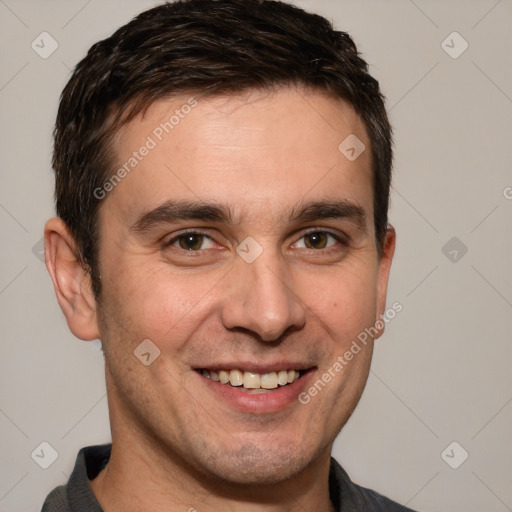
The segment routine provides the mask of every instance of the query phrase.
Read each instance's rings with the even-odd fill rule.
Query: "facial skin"
[[[83,339],[102,338],[113,443],[111,462],[91,485],[104,510],[210,510],[238,511],[329,510],[328,491],[329,458],[334,439],[356,406],[368,377],[372,348],[371,342],[305,406],[296,397],[315,383],[366,327],[373,326],[384,312],[387,283],[396,235],[389,227],[381,259],[375,242],[370,144],[363,123],[350,106],[317,92],[282,87],[274,92],[197,99],[197,106],[103,199],[99,213],[99,253],[102,293],[97,303],[92,296],[88,277],[74,257],[75,244],[61,220],[53,219],[46,226],[48,268],[72,333]],[[309,371],[293,384],[267,394],[250,394],[207,379],[196,370],[205,368],[265,371],[296,368]],[[190,98],[185,96],[154,103],[143,116],[136,117],[118,133],[113,149],[120,167],[156,128]],[[215,206],[209,219],[176,219],[144,215],[161,206],[176,203]],[[368,148],[352,163],[337,149],[340,143],[353,132]],[[147,338],[160,350],[160,357],[146,367],[133,352]],[[255,239],[263,252],[250,264],[235,250],[248,237]],[[313,204],[352,205],[342,211],[346,216],[325,218]],[[186,240],[184,231],[205,234]],[[306,206],[311,215],[298,216]]]

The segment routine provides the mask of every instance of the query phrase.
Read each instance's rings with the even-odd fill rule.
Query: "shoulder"
[[[353,512],[357,511],[366,512],[414,512],[413,510],[394,501],[370,489],[363,487],[352,482],[348,475],[337,461],[331,457],[330,480],[329,484],[330,488],[331,500],[335,506],[336,512]]]
[[[102,512],[90,485],[90,480],[94,479],[104,467],[108,461],[110,456],[111,444],[82,448],[79,452],[71,475],[66,485],[60,486],[54,489],[46,498],[42,507],[41,512],[68,512],[78,510],[82,512]]]
[[[51,491],[47,497],[42,507],[41,512],[68,512],[70,508],[66,495],[66,486],[60,486]]]
[[[414,512],[413,510],[394,501],[372,490],[354,484],[364,498],[365,504],[364,505],[374,507],[370,509],[365,508],[364,510],[371,510],[377,512]]]

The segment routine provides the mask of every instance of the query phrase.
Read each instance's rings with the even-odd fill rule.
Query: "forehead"
[[[130,212],[153,208],[170,199],[208,200],[227,204],[235,215],[251,212],[251,207],[277,214],[301,201],[313,201],[340,195],[371,210],[372,182],[371,159],[367,135],[363,122],[350,105],[319,92],[284,87],[271,92],[251,91],[243,94],[206,97],[184,95],[154,102],[144,114],[136,117],[119,130],[113,142],[115,164],[112,174],[124,167],[123,177],[113,188],[106,201],[129,217]],[[359,155],[355,160],[350,152],[355,142]]]

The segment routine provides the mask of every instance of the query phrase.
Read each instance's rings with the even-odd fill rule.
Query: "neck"
[[[112,434],[112,450],[109,462],[105,468],[91,483],[92,489],[104,512],[122,512],[135,509],[141,512],[162,512],[170,510],[222,512],[274,512],[314,510],[321,512],[331,512],[333,508],[329,498],[329,474],[331,445],[324,448],[306,467],[285,480],[261,484],[243,484],[231,482],[201,468],[193,461],[185,460],[182,454],[173,451],[172,447],[145,430],[137,420],[115,397],[115,385],[108,396]]]
[[[113,428],[112,454],[106,468],[90,484],[104,512],[122,512],[133,509],[143,512],[166,512],[170,510],[181,510],[191,512],[206,510],[210,512],[275,512],[313,510],[321,512],[330,512],[334,510],[330,501],[328,482],[330,462],[330,450],[324,453],[298,474],[287,480],[272,484],[258,485],[239,485],[197,472],[167,452],[155,442],[134,435],[134,430],[115,437]]]

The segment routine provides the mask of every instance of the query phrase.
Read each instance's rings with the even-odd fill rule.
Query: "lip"
[[[248,360],[245,361],[229,362],[201,365],[195,366],[194,370],[199,370],[204,369],[216,371],[227,370],[239,370],[242,372],[248,372],[262,374],[274,372],[278,372],[282,370],[302,370],[306,371],[312,369],[312,365],[299,362],[294,362],[287,360],[280,360],[276,362],[268,363],[260,363]]]
[[[298,398],[299,394],[305,389],[315,372],[316,367],[308,367],[298,380],[285,386],[281,386],[272,391],[265,393],[254,394],[242,391],[238,387],[234,387],[228,384],[223,384],[204,377],[200,372],[195,371],[197,377],[203,385],[207,387],[208,391],[214,395],[216,400],[219,400],[225,403],[231,408],[243,413],[256,414],[270,414],[279,412],[296,404],[300,405]],[[246,366],[239,363],[235,366],[227,367],[232,369],[251,368],[262,368],[258,365],[252,364]],[[216,371],[216,367],[208,365],[208,369]],[[268,371],[264,371],[259,370],[254,373],[268,373]],[[292,370],[293,366],[287,368]],[[248,369],[244,371],[252,371]],[[225,367],[219,369],[225,369]]]

